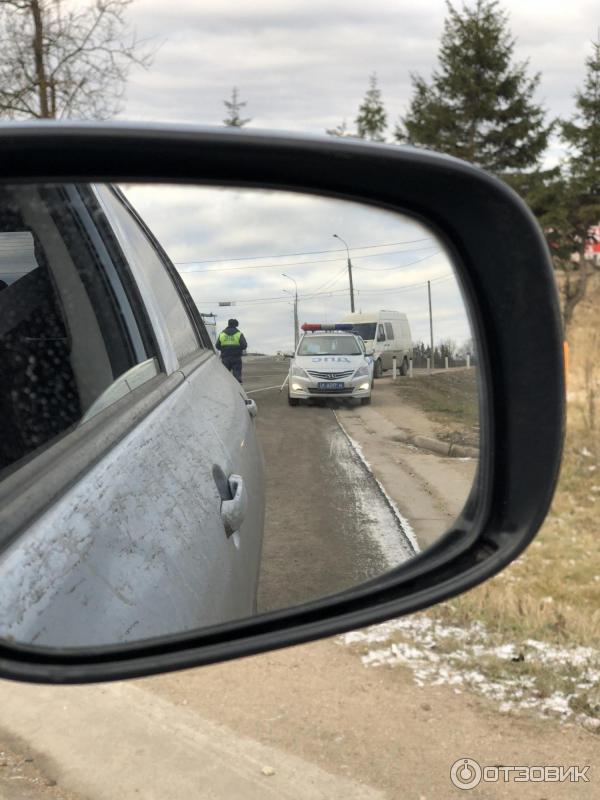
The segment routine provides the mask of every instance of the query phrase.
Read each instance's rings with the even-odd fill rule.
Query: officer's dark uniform
[[[234,376],[242,384],[242,352],[247,349],[247,343],[244,336],[237,327],[238,321],[234,319],[230,319],[227,327],[220,333],[216,343],[216,347],[221,353],[221,358],[224,365]]]

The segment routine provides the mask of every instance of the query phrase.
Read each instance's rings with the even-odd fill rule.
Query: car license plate
[[[340,390],[344,388],[344,382],[319,382],[317,387],[321,390]]]

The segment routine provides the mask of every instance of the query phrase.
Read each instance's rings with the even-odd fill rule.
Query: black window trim
[[[86,185],[74,184],[64,184],[53,187],[66,196],[66,199],[61,198],[62,205],[52,211],[57,214],[68,214],[88,249],[97,256],[101,270],[105,290],[110,296],[115,308],[115,314],[120,318],[118,327],[122,328],[121,335],[128,338],[127,347],[133,365],[154,356],[148,349],[148,345],[144,338],[141,325],[136,314],[130,295],[122,274],[122,265],[108,247],[98,215],[102,213],[95,198],[90,198]],[[91,296],[86,287],[87,294]]]
[[[170,277],[185,308],[199,343],[199,348],[207,348],[214,351],[212,342],[197,307],[181,277],[164,249],[136,210],[129,202],[120,188],[113,184],[107,184],[110,191],[134,219],[156,252]],[[189,361],[190,357],[186,357],[185,362]]]
[[[98,197],[95,190],[95,184],[85,184],[77,183],[77,188],[88,211],[90,202],[94,203],[94,222],[111,259],[129,302],[139,329],[140,335],[148,357],[153,357],[157,359],[161,371],[166,373],[164,359],[150,319],[136,280],[129,263],[111,226],[101,201]]]

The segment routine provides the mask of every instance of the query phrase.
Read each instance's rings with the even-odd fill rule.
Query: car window
[[[0,407],[0,475],[4,475],[75,426],[82,423],[156,373],[154,355],[139,326],[117,265],[113,262],[95,225],[84,190],[72,185],[58,186],[7,186],[0,188]],[[128,381],[123,378],[144,364],[140,374]]]
[[[197,354],[203,347],[183,300],[168,271],[166,264],[136,219],[119,197],[106,186],[98,186],[97,190],[107,214],[115,230],[118,239],[127,259],[148,277],[156,303],[162,314],[175,352],[179,360],[185,360]]]
[[[385,323],[385,327],[386,335],[387,339],[393,339],[394,337],[394,333],[393,328],[391,323],[387,322]]]
[[[377,338],[377,342],[381,342],[386,340],[386,338],[383,325],[381,323],[379,326],[378,324]]]
[[[360,355],[362,351],[356,339],[350,336],[317,336],[315,337],[305,337],[301,342],[298,349],[298,355],[302,356],[307,355]]]

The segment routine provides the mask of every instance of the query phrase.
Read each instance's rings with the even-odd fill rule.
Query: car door
[[[195,520],[201,519],[205,506],[219,514],[208,528],[204,556],[212,553],[213,561],[204,579],[202,611],[214,622],[253,613],[255,609],[264,520],[264,465],[252,415],[253,409],[240,385],[222,365],[211,344],[210,339],[193,301],[164,251],[122,195],[107,186],[98,186],[96,192],[149,306],[163,320],[175,349],[175,356],[179,369],[185,376],[186,401],[178,411],[177,420],[191,463],[205,467],[206,472],[190,476],[190,485],[193,493],[192,514]]]
[[[20,189],[14,193],[22,218],[20,228],[33,232],[36,287],[7,295],[14,309],[43,296],[41,319],[55,318],[45,334],[29,312],[22,312],[24,331],[13,325],[2,343],[13,348],[17,334],[32,347],[52,339],[51,357],[60,363],[61,405],[70,409],[61,430],[43,424],[44,406],[27,405],[28,416],[21,411],[22,403],[10,408],[13,418],[20,413],[21,449],[11,463],[5,453],[0,490],[8,512],[0,543],[3,580],[0,590],[1,635],[26,642],[63,647],[139,639],[236,618],[253,612],[262,530],[262,476],[252,423],[238,385],[224,372],[190,314],[187,299],[174,283],[160,254],[134,217],[109,188],[67,187],[52,190]],[[42,395],[47,372],[40,367],[36,377],[37,396]],[[231,475],[241,475],[248,485],[230,482]],[[46,394],[57,395],[56,380]],[[113,220],[106,212],[112,204]]]

